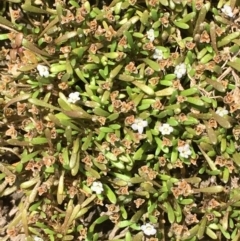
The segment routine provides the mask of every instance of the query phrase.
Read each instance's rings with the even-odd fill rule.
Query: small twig
[[[119,239],[123,237],[125,237],[125,235],[129,228],[128,227],[123,230],[120,234],[114,237],[115,236],[112,237],[112,234],[115,229],[116,226],[117,230],[116,230],[114,234],[116,233],[116,231],[119,229],[116,225],[113,230],[109,236],[109,239],[104,241],[109,241],[114,239],[112,238],[116,239]]]
[[[113,229],[109,235],[109,240],[115,239],[114,238],[116,233],[119,229],[119,228],[116,224]]]
[[[0,147],[0,150],[3,150],[8,151],[12,153],[18,157],[21,158],[20,155],[15,152],[10,148],[4,147]]]

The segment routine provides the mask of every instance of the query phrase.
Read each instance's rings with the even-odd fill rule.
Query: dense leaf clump
[[[0,144],[0,197],[6,198],[18,193],[17,212],[12,217],[8,224],[0,226],[2,240],[12,240],[21,234],[29,240],[44,240],[130,241],[145,240],[149,241],[208,240],[229,240],[236,241],[240,239],[240,212],[239,175],[240,157],[239,150],[240,127],[239,123],[240,95],[240,56],[239,1],[171,0],[121,0],[88,2],[84,0],[57,0],[53,1],[5,0],[0,2],[0,45],[0,103],[1,107]]]

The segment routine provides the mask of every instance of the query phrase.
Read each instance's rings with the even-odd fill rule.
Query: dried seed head
[[[172,162],[173,166],[171,167],[176,168],[183,168],[183,162],[179,159],[177,159],[177,162],[176,160],[173,164]]]
[[[207,31],[205,29],[200,36],[200,43],[210,43],[210,37]]]
[[[12,125],[8,125],[9,128],[5,133],[6,136],[10,136],[12,139],[16,139],[18,134],[14,126]]]
[[[127,55],[123,52],[116,52],[118,53],[118,57],[116,59],[117,63],[118,62],[125,58],[126,56]]]
[[[234,97],[233,92],[227,92],[226,96],[224,96],[223,101],[224,103],[229,104],[233,103],[234,101]]]
[[[12,10],[11,12],[11,16],[15,19],[13,20],[17,20],[20,19],[23,15],[20,8],[16,10]]]
[[[239,180],[239,177],[233,176],[235,177],[231,177],[231,186],[230,184],[231,188],[239,188],[239,183],[238,185]]]
[[[143,199],[139,198],[135,200],[134,201],[134,202],[136,206],[136,208],[138,208],[146,201]]]
[[[208,207],[212,208],[213,209],[216,207],[220,206],[220,203],[213,198],[208,202]]]
[[[28,112],[32,113],[34,115],[38,115],[39,113],[39,109],[34,105],[33,104],[29,110],[28,108]],[[32,120],[28,119],[27,118],[28,122],[27,124],[30,124],[32,122],[30,121]]]
[[[125,118],[125,124],[128,125],[132,125],[133,124],[135,119],[134,115],[132,115]]]
[[[24,114],[25,112],[25,110],[27,105],[28,104],[24,103],[17,102],[17,114],[20,116]]]
[[[118,45],[119,46],[121,46],[125,48],[127,47],[127,40],[126,36],[124,36],[119,40]]]
[[[227,61],[231,59],[231,55],[229,54],[231,54],[230,49],[229,47],[224,47],[224,48],[221,52],[220,50],[220,55],[223,61]]]
[[[79,238],[77,238],[81,241],[86,240],[87,236],[87,228],[81,228],[79,231]]]
[[[223,167],[226,165],[226,159],[221,156],[217,156],[215,160],[215,164],[220,166]]]
[[[192,42],[188,41],[187,41],[185,46],[187,46],[185,47],[189,50],[193,50],[195,48],[196,44]]]
[[[46,50],[48,54],[53,55],[56,51],[56,47],[52,45],[51,46],[50,44],[46,46],[45,50]]]
[[[93,182],[97,179],[96,178],[92,177],[87,177],[86,183],[88,187],[92,186]]]
[[[159,164],[162,168],[163,167],[166,165],[166,158],[163,156],[159,157],[158,158]]]
[[[177,96],[177,103],[183,103],[188,99],[186,97],[182,96]]]
[[[118,112],[119,112],[120,108],[121,108],[122,102],[119,100],[113,100],[112,102],[114,110]]]
[[[106,12],[108,13],[104,16],[107,18],[108,22],[112,23],[115,22],[115,16],[110,12]]]
[[[227,160],[226,165],[225,165],[228,169],[230,174],[231,173],[232,173],[235,168],[232,160]]]
[[[180,113],[177,118],[178,118],[178,121],[183,122],[187,120],[188,119],[186,115],[184,113]]]
[[[92,33],[93,32],[94,33],[97,29],[98,28],[98,24],[96,19],[93,20],[88,23],[88,25]]]
[[[130,5],[134,6],[136,4],[137,0],[129,0]]]
[[[101,36],[107,31],[99,25],[98,26],[98,27],[95,32],[95,35],[96,37]]]
[[[104,206],[103,202],[104,201],[98,198],[97,197],[94,201],[95,204],[97,205]]]
[[[124,139],[120,141],[122,142],[121,143],[125,148],[130,149],[131,149],[132,141],[131,140]]]
[[[124,150],[119,148],[114,148],[110,151],[114,154],[113,155],[117,157],[118,156],[124,152]]]
[[[209,214],[206,214],[206,217],[209,222],[213,221],[215,217],[215,215],[211,213],[207,213]]]
[[[108,29],[105,33],[105,35],[104,35],[107,41],[112,41],[112,37],[113,39],[115,37],[117,32],[115,31],[111,25],[110,25]]]
[[[85,157],[81,159],[82,162],[86,164],[86,165],[91,167],[93,164],[90,156],[88,155],[85,156]]]
[[[151,180],[154,180],[156,178],[157,174],[157,172],[156,172],[152,169],[150,169],[148,174],[148,178]]]
[[[165,137],[163,137],[163,141],[162,142],[163,146],[168,146],[168,147],[172,146],[172,141],[169,139]]]
[[[154,77],[148,80],[148,81],[152,86],[156,86],[159,82],[159,78],[158,77]]]
[[[206,126],[202,124],[197,124],[199,125],[195,126],[195,128],[194,128],[196,132],[197,135],[200,135],[205,131],[206,127]]]
[[[181,84],[180,80],[175,80],[173,83],[173,87],[178,90],[184,90]]]
[[[42,184],[38,189],[38,193],[41,197],[44,193],[47,193],[48,189],[47,190],[47,185],[46,184]]]
[[[149,43],[145,43],[143,46],[143,50],[153,51],[155,48],[155,47],[152,42],[147,42]]]
[[[108,137],[109,137],[111,145],[115,145],[116,144],[114,143],[119,141],[119,137],[116,137],[118,136],[114,133],[109,133]]]
[[[213,128],[217,128],[218,125],[216,120],[214,118],[210,118],[208,121],[209,126]]]
[[[215,55],[213,59],[215,62],[216,63],[218,64],[219,63],[223,60],[222,59],[221,55],[217,54],[218,55]]]
[[[203,2],[205,1],[201,0],[196,0],[196,9],[200,11],[201,10],[203,6]]]
[[[15,237],[19,234],[20,229],[19,231],[19,228],[15,227],[10,227],[12,228],[7,229],[7,235],[10,235],[8,236],[12,238]]]
[[[152,76],[150,75],[154,74],[154,70],[152,68],[148,67],[147,67],[144,72],[146,76]]]
[[[62,90],[64,90],[68,89],[68,82],[62,82],[58,84],[58,88]]]
[[[5,178],[6,182],[10,185],[8,186],[12,186],[15,182],[16,178],[16,175],[8,175],[10,176],[6,176]]]
[[[1,83],[0,84],[0,92],[2,92],[6,91],[7,87],[7,84],[3,82]]]
[[[112,222],[116,224],[116,222],[117,224],[120,217],[120,214],[118,213],[113,213],[109,218]]]
[[[44,41],[47,43],[51,43],[53,39],[52,38],[52,37],[46,34],[44,34]]]
[[[147,1],[149,5],[149,6],[154,7],[158,6],[156,5],[159,4],[159,0],[149,0]]]
[[[55,162],[56,160],[57,159],[53,156],[46,156],[44,157],[43,158],[43,164],[48,167],[52,166]]]
[[[217,25],[215,23],[216,28],[215,26],[215,31],[218,37],[220,37],[225,31]]]
[[[194,223],[198,223],[199,221],[197,218],[196,214],[194,214],[188,213],[185,218],[185,223],[186,221],[187,225],[190,225]]]
[[[235,140],[239,140],[240,134],[240,126],[236,126],[238,127],[234,127],[232,133],[233,131],[233,133]]]
[[[137,68],[135,67],[135,63],[134,62],[130,62],[129,64],[125,66],[125,70],[131,73],[137,74],[138,72]]]
[[[98,116],[96,117],[98,122],[99,122],[101,126],[105,125],[106,121],[106,117],[100,116]]]
[[[129,195],[128,186],[123,186],[125,187],[120,187],[116,192],[117,194],[122,195]]]
[[[114,102],[119,95],[119,91],[113,91],[110,95],[111,101]]]
[[[75,18],[77,24],[78,22],[79,24],[83,22],[85,20],[85,16],[84,18],[80,13],[78,13]]]
[[[163,104],[162,103],[158,98],[152,105],[151,105],[153,109],[159,110],[163,110],[164,108]]]
[[[163,14],[165,15],[161,18],[159,20],[166,29],[169,25],[169,15],[167,14]]]
[[[63,46],[65,47],[61,47],[60,50],[63,54],[67,54],[71,52],[71,46]]]

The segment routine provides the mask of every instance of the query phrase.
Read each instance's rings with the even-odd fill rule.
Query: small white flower
[[[104,190],[103,191],[103,186],[101,182],[96,181],[94,182],[93,183],[91,187],[91,190],[94,192],[96,192],[96,194],[101,194]]]
[[[191,152],[189,144],[185,144],[184,146],[181,146],[177,148],[179,152],[181,157],[185,158],[189,158],[187,157],[191,156],[192,152]]]
[[[218,115],[223,117],[223,116],[228,114],[229,113],[228,110],[227,110],[223,108],[219,107],[216,112],[217,115],[218,113]]]
[[[171,127],[168,123],[164,123],[166,124],[162,124],[159,128],[159,132],[160,131],[162,135],[168,135],[173,132],[173,127]]]
[[[68,102],[71,103],[76,103],[79,99],[80,101],[79,92],[73,92],[75,93],[70,93],[69,95]]]
[[[182,63],[178,65],[175,67],[174,75],[175,74],[179,80],[180,79],[186,74],[186,67],[185,63]]]
[[[143,132],[144,127],[147,127],[148,126],[148,122],[139,118],[137,119],[135,119],[134,122],[131,126],[132,129],[136,131],[137,130],[139,134],[142,134]]]
[[[151,29],[147,31],[147,38],[152,42],[153,42],[155,38],[154,35],[154,31],[155,30]]]
[[[228,5],[224,5],[224,6],[221,10],[225,15],[232,18],[234,15],[234,14],[231,7]]]
[[[163,54],[162,50],[156,49],[154,50],[153,59],[162,60],[163,58]]]
[[[39,64],[37,65],[37,69],[41,77],[46,77],[46,79],[49,75],[49,68],[46,66]]]
[[[43,241],[43,239],[36,236],[33,237],[34,241]]]
[[[151,235],[155,235],[156,234],[156,230],[153,225],[152,225],[148,223],[146,224],[141,226],[141,229],[145,235],[150,236]]]

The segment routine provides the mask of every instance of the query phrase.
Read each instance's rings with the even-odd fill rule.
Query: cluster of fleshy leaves
[[[0,166],[0,196],[7,196],[18,191],[24,194],[19,206],[19,211],[6,228],[5,240],[23,232],[29,240],[127,240],[182,240],[195,241],[203,238],[236,241],[240,238],[239,225],[239,168],[240,164],[239,145],[240,128],[238,124],[240,103],[239,74],[240,70],[239,45],[239,1],[203,1],[151,0],[147,1],[127,0],[107,2],[70,1],[10,0],[1,2],[3,16],[0,20],[2,48],[0,52],[1,63],[0,102],[2,107],[1,136],[1,153],[9,152],[17,157],[14,163],[8,161]]]

